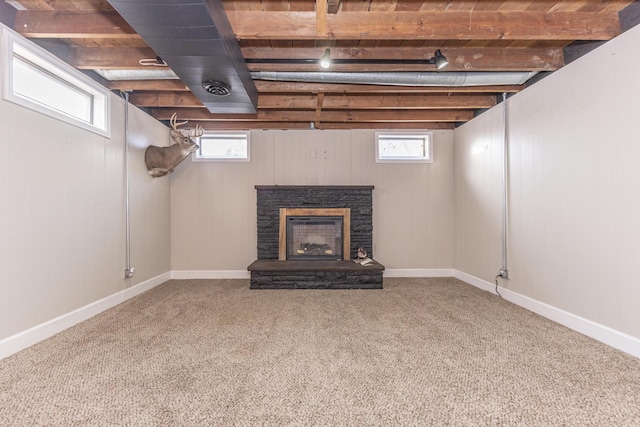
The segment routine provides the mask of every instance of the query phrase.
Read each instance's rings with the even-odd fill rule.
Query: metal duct
[[[380,85],[415,86],[442,86],[451,87],[497,85],[516,85],[523,84],[538,73],[534,72],[358,72],[282,72],[259,71],[250,73],[255,80],[289,81],[315,83],[375,84]]]
[[[112,7],[119,13],[206,107],[210,112],[218,113],[256,114],[258,93],[220,0],[191,0],[187,3],[183,0],[108,0]],[[222,96],[208,92],[202,87],[202,83],[211,80],[225,83],[232,89],[228,95]]]

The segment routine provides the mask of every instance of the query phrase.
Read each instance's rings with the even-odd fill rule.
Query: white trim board
[[[640,359],[640,339],[563,310],[520,294],[498,286],[499,291],[504,299],[526,309],[542,316],[582,334],[636,357]],[[495,293],[495,284],[454,269],[454,277],[488,292]]]
[[[0,341],[0,359],[4,358],[48,338],[123,302],[163,283],[170,279],[169,273],[162,274],[131,287],[62,315],[14,335],[6,338]]]

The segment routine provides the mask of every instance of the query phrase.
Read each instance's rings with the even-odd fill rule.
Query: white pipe
[[[516,85],[523,84],[538,73],[534,72],[352,72],[285,72],[257,71],[251,73],[252,78],[257,80],[290,81],[318,83],[372,84],[383,85],[418,86],[442,86],[451,87],[497,85]]]
[[[508,147],[509,143],[508,136],[507,94],[503,92],[502,96],[503,102],[503,163],[502,178],[503,182],[502,191],[502,267],[498,276],[504,279],[509,279],[507,251],[508,237],[508,171],[509,161],[508,157],[509,153]]]
[[[132,278],[134,274],[134,269],[131,265],[131,247],[130,210],[130,193],[129,170],[129,107],[129,92],[122,92],[125,103],[125,108],[124,133],[125,137],[124,146],[124,159],[125,193],[125,236],[126,266],[124,272],[124,278]]]

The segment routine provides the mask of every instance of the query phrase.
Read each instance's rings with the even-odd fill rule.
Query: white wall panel
[[[4,275],[0,285],[0,340],[109,296],[128,287],[168,271],[170,259],[169,180],[153,180],[146,172],[142,154],[152,135],[163,146],[169,141],[167,128],[135,108],[131,108],[130,125],[135,136],[131,162],[132,214],[132,259],[136,272],[133,279],[123,280],[125,264],[124,189],[124,104],[119,97],[112,96],[112,138],[106,138],[4,101],[0,99],[0,123],[5,131],[5,137],[0,140],[0,266]]]
[[[640,69],[637,59],[637,47],[640,40],[640,27],[636,27],[509,99],[510,180],[510,234],[509,269],[512,280],[503,283],[510,289],[529,297],[633,336],[640,337],[640,314],[638,310],[640,274],[637,265],[640,258],[640,204],[638,194],[640,171],[636,164],[640,154],[636,126],[640,113],[640,86],[637,81]],[[476,185],[482,176],[497,175],[502,171],[500,162],[479,162],[472,151],[477,141],[486,141],[490,151],[500,152],[502,141],[497,131],[501,128],[502,104],[455,130],[456,225],[455,269],[492,282],[501,265],[499,207],[500,183],[497,179],[486,185]]]
[[[172,176],[172,270],[244,270],[256,257],[256,185],[374,185],[374,251],[376,258],[389,268],[451,268],[453,261],[453,179],[452,166],[453,158],[452,131],[435,132],[435,162],[431,164],[375,164],[374,131],[256,131],[252,132],[251,163],[193,162]]]

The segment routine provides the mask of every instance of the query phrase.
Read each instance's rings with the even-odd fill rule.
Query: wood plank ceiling
[[[625,0],[501,1],[479,0],[222,0],[223,5],[250,71],[321,71],[317,63],[284,63],[273,59],[316,60],[330,47],[332,59],[362,59],[362,63],[333,64],[331,71],[364,73],[435,72],[435,65],[407,63],[401,61],[432,58],[437,48],[449,59],[449,65],[438,73],[524,71],[551,72],[565,65],[565,49],[577,43],[606,41],[621,33],[619,12],[633,2]],[[131,103],[148,110],[158,120],[166,120],[175,112],[192,125],[199,124],[206,129],[283,129],[298,128],[341,129],[450,129],[500,101],[502,93],[520,92],[526,85],[488,85],[462,87],[321,83],[255,80],[259,94],[257,114],[211,114],[179,80],[101,80],[109,89],[129,91]],[[9,3],[20,6],[15,17],[15,29],[28,38],[64,41],[64,59],[76,68],[84,70],[144,70],[164,68],[141,63],[153,61],[157,56],[105,0],[18,0]]]

